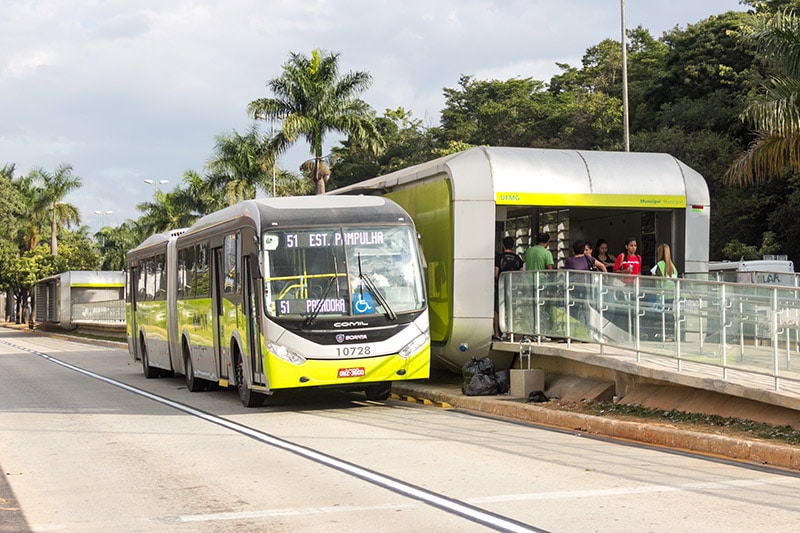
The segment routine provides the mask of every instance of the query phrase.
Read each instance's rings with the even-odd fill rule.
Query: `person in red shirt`
[[[637,242],[634,237],[630,237],[625,240],[625,252],[619,254],[616,260],[613,271],[616,273],[626,273],[636,275],[640,275],[642,263],[641,256],[636,253],[637,249]],[[622,280],[626,283],[633,283],[634,279],[631,277],[627,277]]]

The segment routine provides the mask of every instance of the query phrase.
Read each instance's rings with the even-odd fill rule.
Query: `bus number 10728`
[[[361,356],[368,356],[371,354],[371,350],[370,346],[346,346],[344,347],[337,347],[337,355],[342,357]]]

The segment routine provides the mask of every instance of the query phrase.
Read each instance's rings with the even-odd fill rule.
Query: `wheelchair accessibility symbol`
[[[354,295],[353,302],[353,310],[354,314],[370,314],[375,312],[373,296],[368,292],[357,291]]]

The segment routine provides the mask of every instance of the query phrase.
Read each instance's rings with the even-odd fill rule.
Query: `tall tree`
[[[101,270],[122,270],[125,268],[127,252],[140,244],[147,236],[142,225],[135,221],[128,220],[116,227],[104,227],[95,234],[95,239],[100,242],[101,264]]]
[[[384,142],[374,123],[374,114],[367,104],[356,97],[371,85],[371,77],[367,72],[355,71],[339,75],[339,55],[315,48],[310,57],[297,53],[290,53],[290,60],[283,65],[283,73],[267,83],[275,97],[253,100],[248,106],[248,114],[255,119],[283,122],[281,128],[270,142],[270,157],[273,162],[302,136],[309,143],[313,158],[313,167],[310,174],[317,194],[323,194],[329,174],[323,158],[323,147],[326,135],[332,132],[338,132],[362,143],[375,153],[380,153],[384,148]]]
[[[47,223],[47,213],[42,201],[41,188],[35,184],[36,173],[32,172],[24,176],[14,179],[12,183],[21,201],[23,214],[18,229],[17,241],[22,249],[29,251],[37,247],[44,229]]]
[[[444,88],[445,106],[441,113],[440,137],[445,142],[463,142],[473,145],[510,146],[529,147],[535,144],[537,139],[551,136],[552,131],[547,121],[553,102],[551,95],[546,92],[544,83],[530,78],[502,80],[477,80],[470,76],[462,75],[459,80],[459,88]]]
[[[742,28],[744,39],[755,44],[760,55],[767,60],[773,71],[773,76],[766,82],[762,92],[751,101],[742,116],[753,124],[757,133],[756,138],[742,155],[738,157],[725,174],[725,182],[733,184],[748,185],[783,175],[786,170],[800,171],[800,18],[791,10],[777,12],[771,16],[753,16]]]
[[[8,240],[16,233],[24,207],[19,191],[15,187],[13,182],[15,165],[3,165],[0,169],[0,240]]]
[[[186,202],[186,196],[174,191],[170,192],[156,191],[152,202],[144,202],[137,205],[137,209],[144,214],[138,220],[148,235],[189,226],[197,219],[197,215],[192,210],[191,205]]]
[[[198,217],[205,215],[223,208],[226,204],[220,190],[216,185],[213,177],[205,178],[201,176],[195,171],[191,170],[186,170],[183,176],[183,184],[176,192],[181,197],[181,201]]]
[[[80,223],[80,215],[78,209],[73,205],[64,201],[67,195],[81,186],[81,180],[78,176],[74,176],[72,166],[62,162],[52,174],[40,168],[33,171],[34,179],[41,185],[41,202],[45,207],[50,224],[50,249],[53,256],[58,255],[58,247],[57,240],[58,230],[63,226],[68,226],[74,223]]]
[[[332,187],[341,187],[362,181],[369,178],[385,174],[439,157],[436,152],[437,140],[436,135],[441,130],[423,127],[422,120],[414,118],[411,112],[401,107],[394,110],[387,109],[382,116],[376,118],[376,125],[386,143],[386,149],[382,154],[377,156],[359,142],[349,139],[342,140],[341,146],[332,149]]]
[[[258,187],[266,188],[268,183],[267,170],[272,168],[268,152],[268,139],[263,138],[254,124],[244,136],[234,130],[231,134],[221,134],[217,136],[213,155],[206,164],[206,168],[210,173],[210,181],[212,186],[224,190],[228,206],[242,200],[255,198]]]

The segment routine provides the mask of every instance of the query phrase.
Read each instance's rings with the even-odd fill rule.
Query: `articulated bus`
[[[390,394],[392,381],[429,378],[430,366],[430,333],[421,248],[411,216],[391,200],[370,196],[323,196],[248,200],[201,218],[189,228],[152,236],[127,254],[126,291],[128,347],[134,360],[140,360],[146,378],[183,374],[189,391],[235,387],[244,406],[260,406],[273,391],[309,387],[330,387],[363,390],[369,400],[385,400]]]

